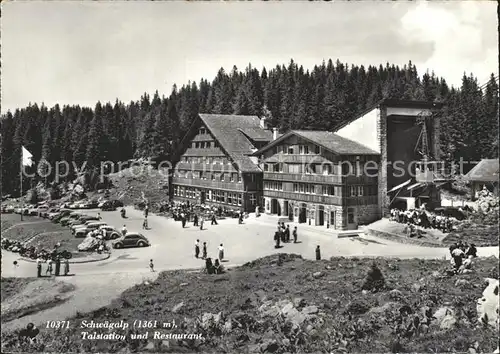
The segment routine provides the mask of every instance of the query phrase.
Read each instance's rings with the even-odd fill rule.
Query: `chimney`
[[[267,129],[266,117],[262,117],[260,120],[260,127],[263,129]]]
[[[278,136],[278,130],[275,126],[275,128],[273,128],[273,140],[276,140]]]

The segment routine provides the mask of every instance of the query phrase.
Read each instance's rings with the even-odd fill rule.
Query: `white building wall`
[[[352,140],[372,149],[380,153],[380,143],[377,134],[378,121],[380,118],[379,109],[377,107],[334,133],[340,136]]]

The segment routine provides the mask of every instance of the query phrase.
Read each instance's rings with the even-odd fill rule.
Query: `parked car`
[[[60,222],[61,225],[66,226],[71,222],[75,220],[79,220],[81,216],[84,216],[81,214],[75,213],[71,213],[70,215],[61,219]]]
[[[64,209],[56,213],[51,213],[53,214],[49,215],[49,220],[50,218],[52,222],[56,223],[60,222],[63,218],[69,217],[74,212],[68,209]]]
[[[76,238],[80,237],[84,237],[86,236],[88,232],[100,229],[98,228],[107,224],[104,222],[92,222],[82,227],[78,227],[72,230]]]
[[[109,225],[104,225],[99,227],[99,228],[104,234],[104,239],[107,240],[114,240],[122,236],[122,233],[114,227]]]
[[[38,216],[38,208],[33,206],[29,206],[31,207],[28,207],[28,210],[27,215],[34,216]]]
[[[44,217],[45,213],[47,213],[50,208],[48,205],[42,205],[37,208],[37,215],[40,217]]]
[[[98,208],[99,202],[96,200],[91,200],[86,203],[86,207],[90,209],[97,208]]]
[[[71,230],[75,229],[76,228],[80,225],[86,225],[91,222],[96,222],[100,220],[95,216],[82,215],[81,217],[76,220],[69,223],[68,226],[70,226]]]
[[[41,214],[42,217],[50,219],[51,214],[52,215],[56,215],[60,213],[62,211],[58,208],[56,207],[52,207],[54,208],[51,208]]]
[[[143,247],[150,246],[149,242],[145,236],[139,233],[136,233],[132,232],[130,233],[125,234],[127,235],[122,236],[114,241],[112,243],[113,248],[118,249],[128,247]]]
[[[120,207],[123,207],[123,202],[122,202],[118,200],[109,200],[111,201],[107,201],[102,205],[101,210],[104,211],[113,211]]]
[[[7,205],[2,207],[2,213],[13,213],[15,208],[14,207],[10,205]]]

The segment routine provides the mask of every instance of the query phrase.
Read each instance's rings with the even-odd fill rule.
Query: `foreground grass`
[[[7,230],[2,233],[2,237],[12,240],[16,240],[24,242],[29,240],[35,236],[39,234],[48,233],[57,231],[62,232],[66,231],[70,235],[70,230],[65,229],[60,225],[52,223],[49,221],[42,219],[38,219],[28,222],[21,222],[14,224]],[[54,245],[49,246],[53,247]]]
[[[75,287],[71,284],[66,283],[52,278],[25,278],[21,279],[13,278],[1,278],[1,293],[2,297],[1,310],[1,322],[3,323],[48,309],[57,306],[66,301],[70,298]]]
[[[109,306],[71,319],[72,327],[66,330],[45,330],[41,335],[41,344],[17,347],[14,333],[2,333],[2,351],[101,352],[210,352],[219,353],[272,351],[277,353],[292,352],[466,352],[474,345],[478,352],[493,352],[498,346],[497,331],[477,324],[476,302],[484,290],[484,277],[498,278],[497,258],[479,259],[473,273],[451,277],[444,275],[450,264],[444,261],[375,259],[384,276],[388,288],[378,292],[362,292],[361,289],[373,260],[336,258],[329,261],[306,261],[295,255],[276,255],[254,261],[225,274],[216,276],[178,271],[161,273],[155,282],[138,285],[126,291]],[[161,333],[202,333],[205,339],[152,340],[153,329],[149,330],[149,340],[129,339],[125,340],[82,340],[80,324],[83,320],[99,322],[124,320],[131,325],[135,319],[161,322],[176,321],[179,327],[172,330],[162,329]],[[433,313],[444,306],[452,307],[456,323],[444,330],[437,320],[419,332],[409,330],[407,325],[417,316],[424,321],[423,309],[427,306]],[[301,325],[293,327],[281,313],[289,300],[298,308],[307,305],[313,314]],[[116,333],[128,335],[132,332],[118,329]],[[208,313],[221,315],[210,321]],[[95,329],[99,333],[108,333],[109,329]],[[413,313],[405,316],[404,311]]]
[[[19,214],[9,213],[7,214],[1,214],[0,219],[0,225],[2,233],[13,226],[16,225],[23,223],[36,222],[41,220],[41,219],[37,217],[24,215],[22,220],[21,222],[21,217]]]
[[[1,296],[2,301],[4,301],[13,295],[17,293],[28,284],[38,279],[36,278],[8,278],[2,277],[0,282]]]

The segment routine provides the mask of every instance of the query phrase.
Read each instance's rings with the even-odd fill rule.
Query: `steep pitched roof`
[[[483,159],[471,170],[464,176],[464,179],[471,181],[488,182],[494,182],[499,180],[499,159]]]
[[[267,138],[269,142],[272,138],[265,130],[260,127],[260,119],[256,116],[228,115],[214,114],[199,114],[199,116],[214,137],[222,147],[238,165],[240,170],[246,172],[261,172],[260,168],[253,162],[249,156],[256,150],[246,135],[255,141],[262,141]]]
[[[292,135],[295,135],[318,145],[339,155],[381,155],[376,151],[371,149],[363,145],[349,139],[341,137],[339,135],[326,131],[316,131],[292,130],[273,141],[265,147],[254,153],[254,155],[258,155]]]
[[[254,141],[264,142],[268,142],[272,141],[272,131],[262,129],[259,125],[259,127],[250,127],[238,128],[239,131],[249,138]]]

